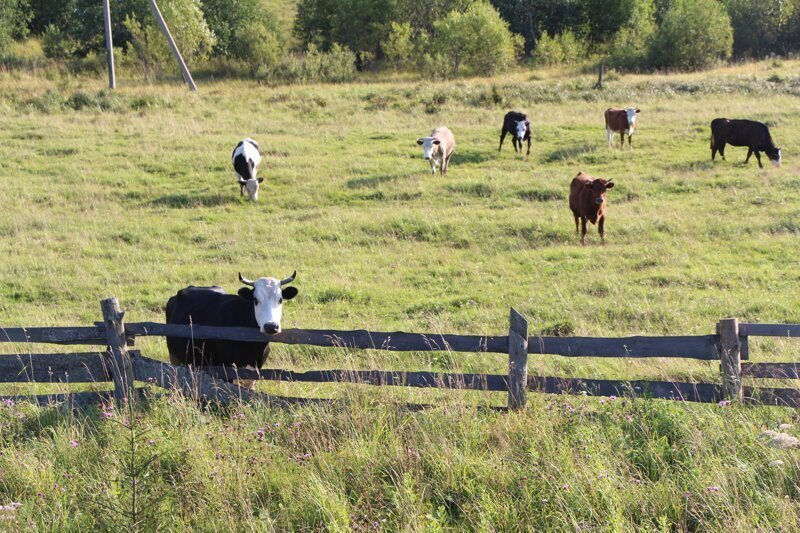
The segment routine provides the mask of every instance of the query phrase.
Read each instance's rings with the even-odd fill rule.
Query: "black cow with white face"
[[[523,113],[514,111],[510,111],[504,116],[503,125],[501,129],[499,152],[501,151],[504,140],[507,134],[512,134],[512,143],[516,152],[522,152],[523,148],[523,142],[527,141],[527,155],[530,155],[531,145],[531,126],[528,117]]]
[[[199,366],[235,365],[240,368],[247,367],[261,368],[269,352],[268,336],[281,332],[282,305],[284,301],[294,298],[298,293],[297,287],[286,286],[296,278],[296,272],[282,281],[271,277],[264,277],[251,281],[239,276],[240,281],[249,287],[240,288],[237,295],[227,294],[219,286],[201,287],[190,286],[181,290],[169,299],[166,306],[166,323],[173,324],[230,327],[257,327],[265,336],[264,343],[195,338],[191,339],[167,336],[166,340],[172,364],[188,364]]]

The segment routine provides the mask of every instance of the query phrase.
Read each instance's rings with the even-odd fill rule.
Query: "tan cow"
[[[435,174],[438,165],[442,175],[446,174],[449,164],[450,159],[455,149],[456,144],[452,132],[446,127],[438,127],[432,131],[430,136],[418,139],[417,144],[423,147],[424,159],[429,161],[432,173]]]
[[[581,171],[573,179],[570,186],[569,206],[574,216],[576,229],[578,233],[578,222],[581,221],[581,245],[585,244],[585,239],[587,232],[587,220],[593,224],[597,224],[601,240],[604,244],[604,227],[606,200],[606,191],[614,186],[613,181],[600,178],[595,178]]]
[[[628,135],[629,147],[632,147],[631,142],[631,138],[635,131],[635,124],[636,116],[641,110],[632,106],[625,109],[608,108],[604,113],[606,129],[609,147],[611,147],[614,133],[619,133],[621,136],[621,148],[624,147],[624,138],[626,134]]]

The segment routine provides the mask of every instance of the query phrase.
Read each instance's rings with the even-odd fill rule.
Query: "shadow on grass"
[[[233,204],[240,203],[239,195],[232,193],[227,194],[217,193],[194,194],[179,193],[164,195],[150,200],[147,204],[153,207],[165,207],[173,209],[177,209],[203,207],[215,207]]]
[[[491,154],[475,151],[465,151],[456,151],[451,157],[450,164],[455,165],[467,164],[469,163],[478,164],[495,158],[496,155],[493,151]]]
[[[362,178],[354,178],[347,181],[345,186],[349,189],[353,189],[375,187],[385,183],[392,182],[402,179],[406,179],[418,175],[418,171],[413,173],[389,174],[373,176]],[[428,170],[428,167],[423,167],[424,170]]]
[[[575,158],[579,156],[593,152],[597,146],[596,144],[585,144],[566,147],[558,148],[543,156],[543,161],[546,163],[551,163]]]

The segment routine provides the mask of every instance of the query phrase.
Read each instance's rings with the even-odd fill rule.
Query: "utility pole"
[[[110,0],[103,0],[103,14],[106,40],[109,83],[109,89],[116,89],[116,84],[114,60],[110,8]]]
[[[177,60],[183,77],[185,81],[192,91],[197,92],[197,88],[187,67],[160,11],[155,0],[149,0],[150,5],[160,27],[167,39],[171,49]]]

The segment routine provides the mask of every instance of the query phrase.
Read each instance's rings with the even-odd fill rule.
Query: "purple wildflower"
[[[72,448],[77,448],[79,445],[78,441],[74,440],[70,440],[69,443]]]
[[[721,407],[726,407],[730,405],[731,405],[731,401],[727,400],[722,400],[718,402],[718,405]]]

